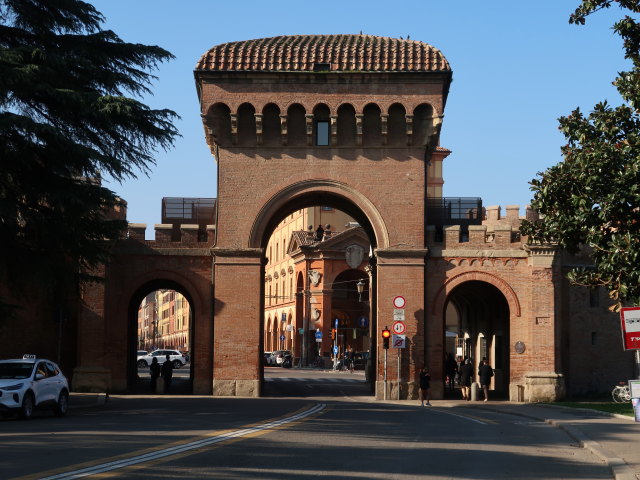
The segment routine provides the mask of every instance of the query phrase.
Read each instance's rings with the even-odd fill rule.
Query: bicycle
[[[317,368],[324,369],[324,360],[321,356],[317,356],[313,361],[312,364],[313,367]]]
[[[612,398],[615,403],[623,403],[631,401],[631,394],[628,385],[621,381],[620,385],[615,386],[612,391]]]

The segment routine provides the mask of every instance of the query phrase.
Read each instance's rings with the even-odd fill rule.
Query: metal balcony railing
[[[427,225],[443,226],[448,225],[460,225],[464,226],[473,225],[481,225],[484,214],[482,204],[482,199],[478,197],[440,197],[438,198],[428,198],[425,212]]]
[[[214,224],[214,217],[216,202],[216,198],[192,198],[170,197],[164,197],[162,200],[162,223],[171,224],[186,224],[190,223],[204,226]]]

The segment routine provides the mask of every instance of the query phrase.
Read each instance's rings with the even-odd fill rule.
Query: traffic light
[[[385,349],[389,349],[389,345],[391,333],[387,326],[382,330],[383,348]]]
[[[331,329],[331,340],[335,340],[336,338],[336,329]]]

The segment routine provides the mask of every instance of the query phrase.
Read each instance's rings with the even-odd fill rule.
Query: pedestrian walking
[[[487,360],[483,359],[480,367],[478,373],[480,381],[480,384],[484,394],[484,402],[488,402],[488,392],[491,381],[491,379],[494,375],[493,369],[489,365]]]
[[[173,370],[173,365],[170,359],[170,354],[166,354],[166,359],[161,368],[161,373],[164,383],[164,393],[167,394],[170,392],[170,388],[172,380]]]
[[[431,378],[427,368],[423,367],[419,374],[420,388],[420,394],[421,406],[425,406],[425,400],[427,406],[431,406],[429,399],[430,399],[430,380]]]
[[[473,375],[473,366],[471,365],[471,361],[468,357],[460,368],[460,382],[463,400],[470,400],[470,392],[471,382]]]
[[[350,372],[350,373],[354,373],[354,363],[355,357],[353,349],[350,345],[345,354],[345,360],[347,364],[347,367]]]
[[[157,380],[160,375],[160,365],[158,361],[157,357],[153,357],[152,362],[150,366],[150,387],[151,393],[157,393]]]

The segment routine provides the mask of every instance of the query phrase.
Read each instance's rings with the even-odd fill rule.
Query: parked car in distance
[[[369,352],[355,352],[353,362],[354,360],[354,369],[357,370],[364,370],[366,366],[367,361],[369,357]]]
[[[263,352],[263,365],[268,366],[270,365],[269,361],[270,355],[271,357],[272,352]]]
[[[38,358],[34,355],[29,354],[20,359],[0,360],[0,411],[4,417],[16,413],[23,419],[31,418],[35,409],[52,409],[57,416],[63,416],[68,412],[69,392],[68,381],[61,371],[57,364],[49,360]]]
[[[285,354],[293,355],[292,354],[292,352],[288,350],[279,350],[272,352],[268,360],[268,365],[271,366],[281,366],[284,359]]]
[[[158,359],[158,364],[163,364],[166,359],[166,355],[169,355],[174,368],[179,368],[186,363],[186,359],[182,353],[176,350],[163,349],[159,349],[152,352],[146,355],[137,358],[137,364],[138,368],[146,368],[151,364],[154,357]]]

